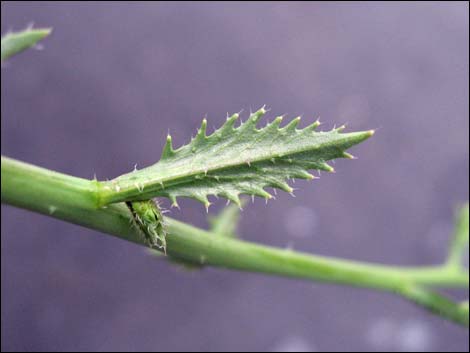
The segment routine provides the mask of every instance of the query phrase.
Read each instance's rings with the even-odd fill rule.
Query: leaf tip
[[[206,137],[207,127],[207,120],[205,117],[202,121],[201,126],[198,131],[197,134],[196,140],[200,140],[205,138]]]
[[[311,180],[318,179],[320,178],[312,174],[307,172],[305,175],[305,177],[307,180]]]
[[[170,134],[168,134],[166,140],[166,141],[162,154],[161,158],[164,159],[169,157],[173,155],[174,153],[174,151],[172,145],[172,138]]]
[[[273,122],[274,125],[279,126],[283,119],[283,116],[279,116],[275,118]]]
[[[321,123],[318,119],[310,125],[305,128],[305,131],[312,131],[319,127],[321,124]]]
[[[44,38],[48,36],[53,32],[53,28],[51,27],[46,27],[48,28],[44,28],[36,29],[36,30],[41,37]]]
[[[288,133],[289,132],[293,132],[297,127],[297,126],[301,120],[301,117],[299,116],[293,119],[286,125],[280,130]]]
[[[251,113],[246,125],[252,125],[256,124],[261,117],[266,114],[267,111],[264,104],[264,106],[257,110],[256,112],[252,113]]]
[[[333,167],[326,163],[324,163],[325,172],[326,171],[330,173],[336,173],[336,171]]]
[[[343,152],[343,158],[351,159],[355,160],[353,159],[357,159],[357,157],[347,152]]]
[[[171,206],[169,207],[173,208],[174,207],[180,209],[180,207],[177,201],[176,196],[172,195],[169,195],[170,200],[171,202]]]

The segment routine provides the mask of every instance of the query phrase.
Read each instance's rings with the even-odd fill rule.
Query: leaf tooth
[[[304,131],[313,131],[321,125],[320,121],[318,119],[313,123],[304,128]]]
[[[291,176],[297,178],[302,179],[304,179],[311,180],[319,178],[313,175],[314,174],[308,173],[306,170],[300,169],[292,172],[291,171]]]
[[[283,116],[279,116],[275,118],[271,124],[277,128],[279,128],[280,125],[283,119]]]
[[[291,132],[295,131],[301,119],[300,115],[299,117],[297,117],[292,120],[286,125],[280,131]]]
[[[167,139],[164,147],[162,152],[161,159],[164,159],[172,157],[175,153],[172,146],[172,139],[171,135],[167,135]]]
[[[201,127],[199,128],[197,133],[195,137],[191,143],[193,145],[197,145],[204,142],[207,138],[206,134],[207,128],[207,120],[204,118],[201,124]]]
[[[353,159],[357,159],[357,157],[347,152],[342,152],[342,158]]]
[[[346,125],[344,124],[342,125],[337,128],[333,129],[334,132],[338,132],[338,133],[343,131],[346,127]]]
[[[255,185],[251,185],[249,186],[244,188],[243,192],[248,194],[262,197],[266,199],[270,199],[274,197],[273,196],[261,187]]]
[[[192,198],[202,203],[203,203],[207,210],[210,205],[210,203],[207,197],[207,194],[204,193],[192,192],[187,195],[190,198]]]
[[[255,112],[251,113],[247,121],[244,123],[239,127],[240,131],[252,130],[256,129],[256,126],[259,120],[266,112],[265,106],[264,106]]]
[[[206,137],[207,125],[207,120],[205,117],[202,121],[200,129],[199,128],[197,136],[199,136]]]
[[[241,207],[241,202],[239,196],[237,192],[229,191],[224,191],[218,194],[226,198],[237,205],[237,206]]]
[[[270,185],[286,192],[291,193],[295,190],[289,186],[286,182],[277,180],[271,180],[269,183]]]
[[[325,162],[323,161],[319,161],[321,162],[316,163],[316,169],[318,169],[333,173],[335,173],[335,169],[331,166]]]
[[[323,160],[312,160],[314,161],[307,160],[303,160],[297,164],[297,165],[303,169],[308,169],[319,170],[329,172],[335,172],[334,168],[327,163]],[[337,157],[334,158],[338,158],[338,155]]]
[[[176,195],[172,194],[169,194],[168,196],[171,202],[171,207],[175,207],[179,209],[180,208],[176,198]]]
[[[267,114],[265,113],[269,110],[267,108],[266,110],[266,105],[264,105],[255,113],[258,113],[262,115]]]
[[[283,118],[282,116],[277,116],[273,121],[269,123],[263,128],[263,132],[274,133],[278,133],[280,124],[282,122]]]
[[[221,135],[224,135],[231,132],[234,128],[234,125],[237,120],[238,120],[240,114],[236,113],[229,117],[228,117],[226,121],[219,130],[218,130],[215,132]]]

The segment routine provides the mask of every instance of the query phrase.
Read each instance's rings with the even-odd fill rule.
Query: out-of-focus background
[[[240,223],[241,238],[267,244],[351,259],[403,265],[421,265],[442,262],[452,227],[452,210],[469,197],[469,3],[81,3],[1,2],[1,31],[19,30],[31,23],[55,28],[42,51],[31,50],[12,59],[1,68],[1,152],[5,155],[80,177],[105,179],[157,161],[168,130],[178,146],[188,141],[206,115],[212,128],[220,126],[228,114],[244,109],[244,116],[266,103],[271,110],[265,122],[280,114],[303,115],[303,126],[320,117],[326,130],[346,122],[350,130],[378,128],[376,136],[351,151],[360,159],[337,161],[337,174],[324,174],[314,183],[297,181],[297,198],[281,192],[273,203],[260,200],[246,206]],[[211,269],[190,273],[147,255],[142,248],[103,234],[39,215],[2,205],[1,242],[1,346],[2,350],[208,350],[314,351],[318,350],[469,351],[469,331],[427,313],[392,295],[363,290]],[[172,210],[171,216],[206,227],[205,207],[193,201],[181,201],[181,211]],[[220,199],[211,212],[221,209],[225,202]],[[452,292],[463,299],[468,292]]]

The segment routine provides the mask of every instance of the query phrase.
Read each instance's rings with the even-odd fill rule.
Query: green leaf
[[[19,53],[37,44],[41,40],[48,36],[52,31],[50,28],[36,29],[29,28],[19,32],[14,32],[8,33],[2,37],[1,42],[1,61],[3,61],[14,55]]]
[[[280,124],[283,118],[279,117],[261,129],[257,129],[257,122],[266,112],[264,107],[250,115],[249,119],[238,127],[234,126],[240,115],[235,114],[228,118],[224,125],[209,136],[206,135],[207,120],[203,120],[202,125],[197,134],[190,143],[175,150],[172,146],[171,136],[168,137],[159,162],[149,167],[123,175],[113,180],[100,183],[99,198],[99,205],[132,200],[144,200],[159,196],[168,197],[177,207],[177,197],[189,197],[202,202],[207,208],[210,204],[207,196],[212,195],[220,196],[240,205],[240,194],[258,196],[269,199],[273,196],[263,188],[271,187],[290,192],[294,191],[286,181],[293,178],[312,179],[316,178],[307,170],[335,171],[326,161],[338,158],[354,158],[345,150],[371,137],[375,131],[341,133],[345,126],[325,132],[315,130],[320,125],[318,121],[303,129],[296,129],[301,117],[295,118],[282,128]]]
[[[240,207],[233,204],[224,208],[218,215],[209,217],[210,231],[215,234],[231,238],[236,238],[236,230],[240,216]],[[242,206],[245,203],[246,199],[241,199]]]
[[[458,210],[456,214],[455,222],[453,239],[450,245],[448,260],[447,262],[448,266],[456,268],[461,268],[463,265],[463,258],[465,253],[469,251],[469,204],[467,203]]]

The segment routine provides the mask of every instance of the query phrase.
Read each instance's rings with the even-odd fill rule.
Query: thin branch
[[[381,290],[400,294],[412,299],[410,294],[402,289],[416,286],[453,287],[468,288],[469,280],[468,273],[451,271],[444,267],[396,267],[357,262],[318,256],[255,244],[217,235],[167,217],[168,226],[167,251],[171,258],[189,263],[207,265],[236,270],[253,272]],[[110,234],[135,243],[146,245],[140,232],[132,221],[133,215],[124,203],[116,203],[100,209],[96,209],[96,182],[62,174],[7,158],[2,156],[1,163],[1,202],[27,209]],[[447,310],[445,317],[451,318],[453,310]],[[416,301],[420,305],[428,306],[428,302]],[[462,323],[461,319],[453,317],[454,321]]]
[[[431,312],[444,317],[448,319],[464,326],[469,326],[469,317],[468,304],[462,304],[454,302],[447,298],[439,294],[416,285],[408,285],[402,287],[400,294],[406,298],[425,308]]]

